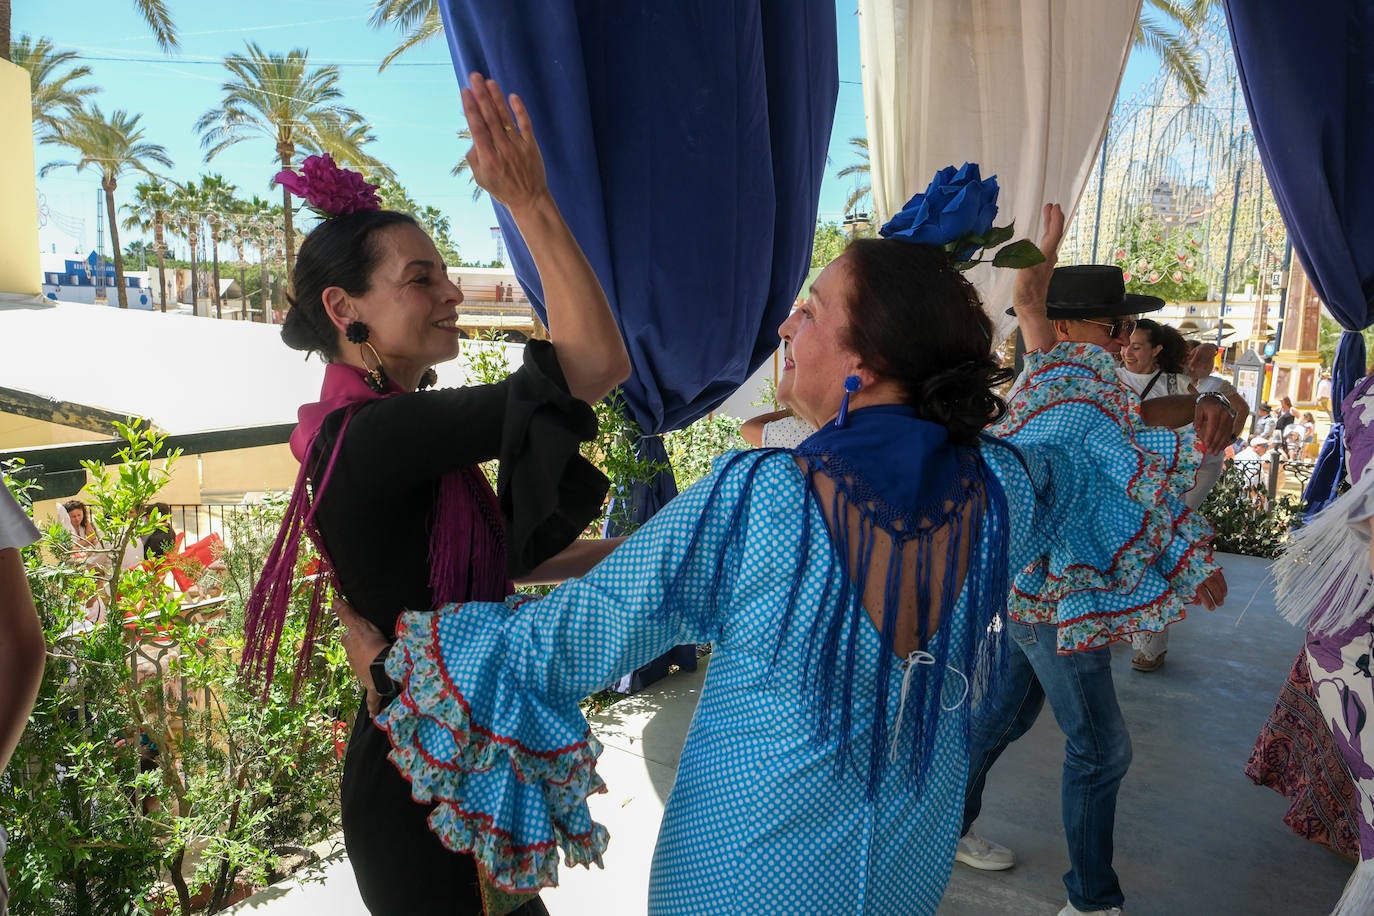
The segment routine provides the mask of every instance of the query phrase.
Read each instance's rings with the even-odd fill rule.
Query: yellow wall
[[[0,146],[0,200],[4,201],[4,218],[0,220],[0,292],[38,295],[41,291],[38,220],[29,72],[7,61],[0,60],[0,136],[6,139]]]
[[[298,465],[286,444],[199,455],[183,454],[173,465],[171,479],[158,496],[160,500],[172,504],[192,505],[204,503],[237,502],[244,493],[290,490],[296,478]],[[102,437],[92,432],[0,412],[0,451],[24,447],[95,441]]]
[[[0,451],[23,447],[52,445],[91,441],[101,438],[98,434],[82,429],[62,425],[0,411]]]
[[[208,503],[217,495],[240,492],[283,491],[293,488],[299,467],[287,444],[282,444],[234,451],[210,453],[200,456],[201,466],[200,485]]]

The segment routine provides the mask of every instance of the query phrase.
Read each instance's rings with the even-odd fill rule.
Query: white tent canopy
[[[891,216],[942,167],[977,161],[984,177],[996,174],[1001,188],[998,226],[1014,220],[1018,236],[1039,239],[1041,204],[1058,201],[1070,217],[1083,190],[1113,106],[1142,0],[859,0],[860,42],[874,207],[880,222]],[[1003,337],[1015,322],[1002,313],[1010,301],[1012,273],[982,265],[970,273]]]
[[[325,364],[289,348],[280,341],[280,326],[192,317],[36,298],[0,297],[0,341],[4,341],[4,359],[0,361],[0,389],[118,416],[142,416],[169,435],[295,423],[298,405],[318,400]],[[466,380],[466,360],[461,359],[438,366],[441,386],[462,385]],[[508,364],[518,365],[520,347],[513,345],[502,345]],[[465,348],[484,344],[465,342]]]

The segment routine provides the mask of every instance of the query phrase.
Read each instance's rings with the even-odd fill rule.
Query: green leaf
[[[993,266],[1020,269],[1029,267],[1044,262],[1045,257],[1038,247],[1028,239],[1021,239],[1006,246],[997,251],[993,259]]]
[[[1014,231],[1014,223],[1003,227],[994,227],[989,230],[982,240],[984,246],[990,248],[1000,245],[1012,238]]]
[[[982,259],[975,259],[973,260],[954,261],[953,266],[958,270],[965,271],[982,262]]]

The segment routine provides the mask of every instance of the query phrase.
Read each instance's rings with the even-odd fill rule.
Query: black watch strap
[[[392,699],[400,693],[400,686],[386,673],[385,664],[391,648],[391,644],[387,644],[369,665],[374,689],[383,700]]]

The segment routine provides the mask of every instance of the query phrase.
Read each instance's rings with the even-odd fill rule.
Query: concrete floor
[[[1226,606],[1212,614],[1200,609],[1173,630],[1167,665],[1152,675],[1131,671],[1127,647],[1115,649],[1117,689],[1134,739],[1135,758],[1119,796],[1115,861],[1132,915],[1318,916],[1331,910],[1352,867],[1323,848],[1297,838],[1281,822],[1286,800],[1249,782],[1242,771],[1254,739],[1299,648],[1302,635],[1276,616],[1264,560],[1225,556],[1231,594]],[[593,724],[607,748],[599,765],[610,791],[591,800],[593,817],[607,825],[612,837],[606,871],[563,868],[560,885],[542,895],[551,916],[595,916],[644,913],[649,863],[661,814],[705,669],[693,674],[674,676],[608,709]],[[1047,711],[1028,735],[1008,749],[989,778],[979,833],[1014,848],[1019,864],[1007,872],[985,874],[957,864],[940,912],[942,916],[1052,916],[1065,901],[1061,877],[1067,866],[1058,799],[1064,737]],[[229,911],[235,914],[365,916],[345,859],[338,853],[294,882],[270,889]]]

